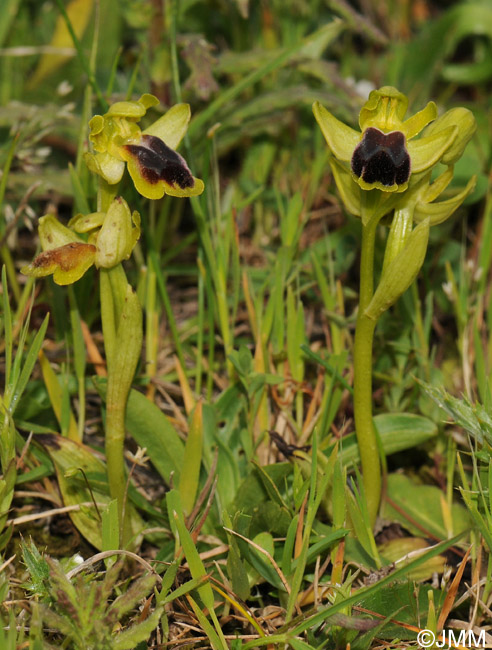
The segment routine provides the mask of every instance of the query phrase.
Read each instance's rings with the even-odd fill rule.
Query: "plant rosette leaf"
[[[110,501],[106,468],[105,464],[95,456],[90,448],[82,444],[56,434],[37,434],[35,439],[48,453],[54,465],[61,494],[65,506],[80,506],[80,509],[69,512],[69,516],[77,529],[98,551],[103,549],[101,519],[93,503],[95,501],[100,512],[107,507]],[[137,541],[144,526],[139,514],[128,500],[126,506],[128,510],[132,538]],[[90,484],[90,491],[86,483]]]
[[[444,493],[435,486],[418,484],[402,474],[394,474],[388,475],[386,497],[383,508],[382,517],[390,521],[398,522],[414,535],[420,537],[430,535],[438,539],[446,539],[451,536],[458,534],[471,528],[472,522],[469,513],[462,505],[454,503],[448,508]],[[452,530],[447,529],[446,522],[450,523]]]
[[[390,540],[377,547],[382,558],[387,562],[394,563],[398,566],[402,566],[410,561],[418,551],[428,548],[428,541],[418,537],[403,537]],[[408,573],[408,579],[418,582],[426,581],[431,579],[434,573],[442,574],[446,563],[446,557],[439,555],[428,560],[418,567]]]
[[[386,456],[409,449],[413,448],[436,436],[438,431],[437,425],[432,420],[416,414],[404,413],[387,413],[374,416],[374,423]],[[352,433],[344,437],[338,453],[339,458],[344,466],[352,464],[356,465],[360,464],[360,455],[355,433]],[[328,457],[334,448],[331,444],[324,453]]]

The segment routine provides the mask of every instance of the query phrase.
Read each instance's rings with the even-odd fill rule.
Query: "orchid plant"
[[[116,193],[126,167],[138,192],[148,199],[159,199],[166,195],[180,197],[197,196],[203,192],[204,184],[200,179],[194,178],[184,158],[175,151],[186,132],[190,118],[190,107],[186,104],[175,105],[143,132],[138,124],[149,108],[159,103],[153,95],[145,94],[136,101],[124,101],[113,104],[105,115],[94,115],[89,124],[93,151],[85,154],[87,167],[98,176],[97,210],[89,214],[77,214],[65,227],[51,213],[39,219],[39,235],[42,251],[30,264],[22,269],[23,273],[36,277],[51,275],[58,285],[74,284],[94,264],[99,270],[101,316],[108,377],[107,384],[105,445],[110,496],[117,500],[120,525],[120,541],[123,546],[129,541],[128,517],[125,513],[126,475],[123,454],[124,448],[126,403],[141,352],[143,335],[142,310],[137,295],[127,280],[122,263],[129,258],[140,236],[140,214],[131,211],[127,202]]]
[[[362,466],[363,483],[370,523],[374,526],[381,500],[381,468],[380,453],[372,416],[372,351],[374,330],[379,318],[412,284],[423,264],[428,244],[430,227],[446,220],[474,189],[476,177],[471,178],[465,188],[450,198],[435,203],[453,178],[453,166],[462,154],[477,126],[473,115],[467,108],[453,108],[439,117],[435,103],[430,101],[424,109],[405,120],[408,98],[393,87],[386,86],[371,92],[359,115],[360,131],[356,131],[338,120],[317,101],[313,106],[314,114],[326,140],[331,154],[329,162],[337,188],[347,211],[360,218],[362,223],[362,248],[361,252],[359,304],[353,353],[354,369],[354,419]],[[389,228],[380,280],[374,290],[374,254],[376,231],[384,216]],[[431,172],[439,162],[447,167],[434,181]]]

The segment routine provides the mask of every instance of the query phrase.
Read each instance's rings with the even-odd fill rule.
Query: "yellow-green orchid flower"
[[[424,173],[441,161],[449,164],[460,156],[475,129],[475,123],[472,113],[466,109],[453,109],[437,120],[437,109],[434,102],[429,102],[425,108],[408,119],[404,120],[408,105],[408,98],[393,87],[386,86],[372,92],[359,114],[360,133],[338,120],[318,102],[314,103],[313,110],[332,154],[339,164],[331,165],[336,167],[335,178],[345,175],[341,168],[345,168],[359,188],[366,191],[376,189],[386,192],[403,192],[408,188],[412,176],[418,180],[418,174]],[[435,120],[434,124],[428,127],[422,137],[415,138],[428,124]],[[341,194],[347,193],[346,187]]]
[[[43,251],[28,265],[21,269],[22,273],[35,277],[43,277],[53,274],[54,282],[60,285],[72,284],[81,278],[94,263],[97,268],[112,268],[129,257],[140,235],[140,216],[138,212],[131,214],[127,203],[120,197],[116,197],[106,213],[99,212],[88,215],[78,215],[71,220],[68,228],[50,214],[40,218],[38,231]],[[89,233],[88,242],[84,241],[77,233]]]
[[[156,97],[145,93],[137,102],[119,102],[112,105],[104,116],[96,115],[89,121],[90,131],[89,137],[95,153],[85,153],[85,160],[90,170],[100,175],[109,184],[116,184],[121,180],[126,165],[138,192],[147,198],[154,199],[162,198],[165,194],[181,197],[197,196],[203,192],[204,186],[203,181],[194,177],[183,157],[175,151],[186,132],[191,115],[189,104],[177,104],[150,126],[142,131],[137,123],[145,114],[148,108],[159,103]]]

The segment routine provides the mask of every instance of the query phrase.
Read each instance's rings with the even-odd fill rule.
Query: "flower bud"
[[[441,162],[447,165],[452,165],[460,158],[466,146],[476,130],[476,121],[471,111],[463,107],[458,107],[450,110],[445,113],[426,128],[424,136],[432,135],[452,126],[458,126],[458,132],[451,145],[441,158]]]
[[[83,241],[71,230],[59,222],[53,214],[47,214],[39,219],[38,233],[43,251],[51,250],[70,243]]]
[[[97,250],[95,260],[96,267],[111,268],[124,260],[129,258],[134,247],[140,236],[140,216],[138,212],[131,213],[126,201],[120,197],[116,197],[111,204],[106,214],[103,224],[97,236],[96,244]]]

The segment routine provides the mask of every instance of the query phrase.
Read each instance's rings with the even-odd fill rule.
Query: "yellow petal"
[[[86,233],[102,226],[106,213],[102,212],[95,212],[87,215],[81,214],[77,214],[69,221],[68,226],[78,233]]]
[[[134,102],[130,101],[123,101],[112,104],[108,110],[107,115],[116,116],[138,121],[142,117],[144,116],[148,108],[159,104],[159,100],[153,95],[147,93],[142,95],[140,99]]]
[[[473,190],[476,184],[476,176],[473,176],[463,190],[448,200],[434,203],[418,203],[415,208],[414,217],[415,221],[420,222],[430,217],[430,225],[436,225],[442,223],[451,216]]]
[[[165,193],[171,196],[184,198],[185,197],[191,197],[200,195],[204,190],[204,184],[202,180],[197,178],[193,177],[194,182],[194,186],[183,189],[176,186],[172,186],[164,182]]]
[[[424,133],[425,136],[433,134],[443,130],[447,127],[454,125],[458,128],[458,134],[452,145],[446,152],[442,159],[443,163],[449,165],[454,164],[461,156],[467,144],[475,132],[477,127],[475,118],[471,111],[463,107],[456,107],[448,111],[427,127]]]
[[[360,186],[354,181],[352,173],[341,163],[336,158],[331,157],[329,161],[332,172],[339,192],[346,209],[352,214],[361,217],[361,199]]]
[[[404,122],[401,129],[405,134],[408,140],[416,135],[433,120],[435,120],[437,116],[437,107],[435,103],[431,101],[427,105],[426,107]]]
[[[120,160],[108,153],[100,153],[94,154],[87,152],[84,155],[84,159],[89,169],[93,172],[98,174],[111,185],[119,182],[124,174],[124,161]]]

